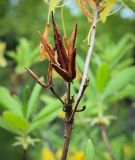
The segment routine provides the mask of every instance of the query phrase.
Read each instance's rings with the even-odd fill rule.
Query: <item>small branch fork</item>
[[[48,84],[47,86],[44,82],[45,81],[43,81],[31,70],[27,68],[25,68],[29,73],[36,81],[36,82],[42,86],[43,88],[50,89],[50,90],[54,95],[55,97],[59,99],[59,100],[62,104],[63,105],[64,105],[64,101],[60,98],[53,88],[53,86]]]

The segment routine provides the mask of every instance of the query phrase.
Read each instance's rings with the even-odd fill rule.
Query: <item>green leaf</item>
[[[29,94],[30,88],[31,87],[27,86],[24,88],[23,95],[23,111],[24,117],[26,117],[27,111],[27,107],[29,98]]]
[[[30,126],[29,122],[25,119],[17,115],[16,114],[9,111],[5,111],[3,114],[3,118],[9,126],[14,128],[18,129],[23,132],[27,132]]]
[[[121,62],[119,62],[115,68],[116,72],[118,72],[118,71],[130,66],[134,63],[134,59],[131,57],[129,58],[127,58]]]
[[[46,106],[39,112],[35,118],[32,123],[30,131],[31,130],[33,130],[43,125],[45,125],[51,121],[55,118],[56,118],[56,117],[60,111],[61,110],[61,106],[58,101],[53,98],[45,96],[41,98],[46,102]]]
[[[0,127],[12,133],[16,134],[20,134],[20,131],[7,123],[7,121],[1,117],[0,118]]]
[[[59,112],[61,108],[60,106],[62,105],[58,103],[60,102],[58,100],[53,98],[49,96],[43,96],[42,99],[46,104],[46,105],[37,115],[35,119],[36,121],[42,119],[43,119],[48,116],[54,112],[58,113],[56,112],[58,111]]]
[[[77,55],[77,64],[79,68],[80,71],[83,72],[85,63],[84,62],[83,58],[81,56]]]
[[[135,41],[135,37],[134,36],[130,34],[127,34],[121,38],[117,44],[118,45],[114,44],[113,43],[113,47],[112,45],[113,49],[111,51],[112,56],[110,56],[111,64],[111,68],[115,67],[120,61],[121,59],[122,61],[122,57],[123,59],[126,55],[131,53],[131,49],[133,49]],[[110,48],[109,47],[108,53],[110,52]],[[123,49],[124,47],[124,51]]]
[[[51,14],[51,12],[55,12],[55,8],[56,8],[60,1],[61,0],[51,0],[51,1],[49,5],[49,14]]]
[[[94,146],[91,140],[89,139],[88,138],[86,149],[86,159],[84,160],[94,160],[95,153],[94,148]]]
[[[105,23],[106,20],[108,15],[112,9],[116,2],[116,0],[105,0],[104,3],[104,7],[103,11],[100,12],[100,17],[102,22]]]
[[[31,124],[29,132],[30,132],[42,126],[44,126],[51,122],[52,120],[56,118],[60,111],[60,109],[56,108],[58,109],[54,108],[50,113],[43,114],[46,116],[42,117],[43,118],[32,122],[32,124]],[[47,106],[50,107],[52,106]]]
[[[135,12],[135,0],[122,0],[123,3],[124,1],[124,3],[127,7],[131,9]]]
[[[15,70],[17,74],[21,74],[25,72],[25,68],[24,70],[25,67],[29,67],[33,64],[39,61],[39,47],[37,47],[33,49],[30,42],[26,39],[25,38],[21,38],[19,41],[19,45],[17,47],[16,52],[14,51],[9,51],[8,54],[16,63],[17,64]]]
[[[120,96],[126,98],[124,97],[130,98],[134,100],[135,100],[135,85],[130,84],[128,85],[127,86],[122,92],[121,90]]]
[[[134,78],[135,80],[135,67],[129,67],[123,70],[112,78],[105,89],[103,94],[103,98],[107,97],[108,96],[112,96],[110,95],[115,94],[125,87],[126,87],[127,84],[133,81]]]
[[[23,116],[22,107],[22,105],[15,97],[11,96],[8,90],[9,89],[3,88],[5,87],[0,87],[0,107],[4,107],[3,108],[11,111],[21,116]]]
[[[0,42],[0,67],[6,67],[7,63],[6,58],[5,60],[4,54],[6,47],[6,43],[2,42]]]
[[[42,88],[39,84],[36,83],[33,90],[32,89],[32,93],[28,102],[27,109],[27,117],[28,119],[35,110],[37,106],[37,101],[38,103],[39,99],[40,92]]]
[[[97,88],[101,93],[103,91],[108,82],[110,78],[110,72],[109,65],[104,63],[105,64],[101,64],[98,68],[96,72],[96,84]]]
[[[126,98],[128,98],[132,100],[135,100],[135,93],[134,95],[135,89],[135,85],[133,84],[128,84],[124,89],[115,95],[108,98],[107,97],[106,103],[110,105],[111,104],[115,103]]]

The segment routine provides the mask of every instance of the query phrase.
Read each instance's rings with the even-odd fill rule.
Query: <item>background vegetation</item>
[[[28,159],[39,159],[48,160],[59,159],[62,147],[63,139],[63,113],[59,103],[47,90],[41,89],[40,85],[35,85],[34,81],[26,72],[24,67],[30,67],[40,76],[47,75],[47,61],[40,62],[39,49],[39,37],[35,34],[39,29],[42,33],[47,20],[48,6],[43,0],[34,1],[32,0],[1,0],[0,3],[0,88],[0,140],[0,159],[19,160],[22,148],[12,147],[19,144],[26,148],[28,144],[37,145],[29,147],[27,153]],[[86,148],[87,140],[91,139],[94,145],[95,151],[95,160],[110,160],[104,145],[101,135],[99,124],[104,123],[114,155],[119,160],[135,160],[135,116],[134,118],[135,110],[135,48],[135,15],[133,11],[123,8],[115,14],[110,16],[107,20],[105,24],[98,22],[97,29],[97,33],[94,51],[91,64],[91,69],[89,74],[90,84],[86,91],[85,96],[80,103],[88,108],[83,112],[78,114],[73,131],[69,159],[72,160],[83,160]],[[81,76],[84,66],[84,62],[88,47],[86,42],[83,41],[87,36],[90,27],[85,16],[80,11],[76,5],[69,2],[64,9],[64,16],[67,35],[69,36],[76,21],[78,23],[77,50],[77,77],[73,85],[73,93],[76,93],[80,84]],[[57,91],[62,97],[65,89],[59,76],[54,72]],[[28,131],[27,139],[30,138],[23,143],[20,139],[16,139],[19,134],[20,124],[24,135]],[[62,33],[61,17],[60,9],[58,8],[55,15],[57,22]],[[25,118],[19,118],[15,116],[18,111],[18,116],[25,115]],[[54,38],[50,36],[50,42]]]

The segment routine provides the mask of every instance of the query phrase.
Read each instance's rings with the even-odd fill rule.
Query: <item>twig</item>
[[[84,71],[83,75],[82,80],[78,94],[77,99],[75,103],[75,107],[70,118],[70,121],[72,121],[74,117],[76,111],[79,103],[87,86],[87,84],[86,86],[88,80],[87,80],[89,68],[91,57],[93,50],[95,38],[96,30],[96,24],[98,16],[98,6],[97,6],[94,11],[93,21],[92,25],[92,29],[90,37],[90,43],[87,56],[86,58]]]
[[[58,98],[61,103],[64,104],[64,102],[58,95],[54,90],[52,86],[48,85],[45,84],[33,71],[27,68],[25,68],[32,77],[36,80],[38,84],[40,84],[43,88],[50,89],[50,90],[54,95],[54,96]]]
[[[54,90],[53,87],[50,87],[51,92],[55,95],[55,98],[56,96],[63,105],[64,103],[64,102],[58,95]]]
[[[100,129],[102,138],[105,145],[106,149],[109,154],[111,159],[113,160],[117,160],[116,159],[113,154],[111,146],[110,146],[107,134],[105,127],[103,124],[101,124],[99,125]]]

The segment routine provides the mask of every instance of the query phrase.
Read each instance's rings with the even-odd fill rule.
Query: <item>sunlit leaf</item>
[[[5,120],[8,125],[12,127],[21,130],[19,131],[27,132],[30,126],[29,122],[25,119],[17,115],[16,114],[9,111],[5,111],[3,114],[3,119]]]
[[[0,42],[0,67],[5,67],[7,64],[7,62],[5,58],[4,57],[4,53],[6,46],[7,45],[3,42]]]
[[[19,41],[19,45],[17,47],[16,51],[9,51],[8,54],[16,63],[17,64],[15,70],[17,74],[21,74],[25,72],[25,67],[29,67],[33,64],[39,61],[40,60],[39,57],[39,46],[38,46],[33,49],[30,42],[26,39],[25,38],[21,38]]]
[[[116,2],[116,0],[104,0],[104,8],[100,13],[100,18],[103,23],[105,23],[106,20],[108,15],[112,9]]]
[[[0,87],[0,107],[2,107],[7,110],[9,110],[21,116],[23,116],[22,107],[22,105],[17,99],[10,95],[9,91],[7,91],[9,90],[3,87]]]
[[[37,106],[37,103],[39,99],[39,95],[42,88],[41,85],[37,84],[36,83],[31,93],[31,95],[27,105],[27,115],[26,115],[28,119],[31,115],[33,111],[34,112]]]
[[[123,70],[118,74],[113,77],[108,84],[104,91],[103,96],[104,97],[105,97],[109,96],[118,92],[125,87],[126,87],[127,84],[133,81],[134,78],[135,80],[135,67],[129,67]]]
[[[97,88],[100,92],[103,91],[103,90],[107,84],[109,80],[110,76],[110,72],[109,67],[108,65],[104,63],[105,64],[101,64],[98,68],[96,72],[96,84]]]
[[[47,96],[44,96],[42,99],[45,101],[46,105],[37,115],[34,119],[32,123],[31,128],[30,130],[34,130],[34,129],[39,127],[43,125],[45,125],[51,121],[55,118],[56,118],[56,116],[60,113],[61,109],[61,107],[59,106],[61,106],[57,100],[57,99],[52,98]]]
[[[8,124],[8,123],[4,118],[0,117],[0,127],[12,133],[19,134],[20,134],[20,131],[16,128],[15,128],[12,126]]]
[[[87,141],[86,150],[86,159],[84,160],[94,160],[95,152],[94,150],[94,146],[91,140],[90,139]]]

